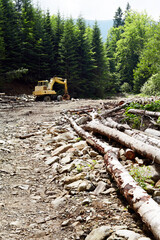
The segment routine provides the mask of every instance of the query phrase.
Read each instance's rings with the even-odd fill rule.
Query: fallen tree
[[[157,240],[160,240],[160,208],[158,204],[147,194],[147,192],[140,187],[131,176],[128,171],[124,168],[118,160],[118,153],[119,149],[115,148],[114,148],[103,142],[97,139],[84,130],[79,126],[78,126],[72,118],[68,118],[68,121],[69,119],[71,125],[79,135],[87,141],[87,143],[104,155],[104,159],[106,166],[107,169],[115,180],[121,192],[125,197],[128,201],[132,208],[141,216],[142,220],[147,226],[151,231]]]
[[[160,149],[158,148],[145,143],[125,134],[125,133],[119,131],[103,125],[103,124],[98,121],[95,121],[97,120],[89,122],[86,126],[85,124],[85,129],[88,130],[95,132],[108,137],[110,139],[112,139],[120,143],[128,148],[130,148],[138,153],[144,157],[148,158],[157,163],[160,164]]]
[[[156,112],[144,110],[136,109],[130,109],[129,108],[128,113],[137,114],[143,115],[147,116],[158,117],[160,116],[160,112]]]
[[[146,133],[143,132],[139,130],[132,129],[126,124],[120,124],[116,122],[111,118],[106,118],[108,119],[101,119],[101,122],[105,125],[112,128],[115,128],[123,132],[128,135],[133,137],[145,143],[150,144],[159,148],[160,148],[160,140],[156,137],[158,136],[154,134],[155,137],[152,137],[147,134],[148,133],[155,132],[152,128],[153,131],[147,130],[146,128]],[[160,135],[159,131],[155,131],[158,132],[159,136]]]

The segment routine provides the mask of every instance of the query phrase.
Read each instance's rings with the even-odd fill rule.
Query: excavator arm
[[[55,83],[63,84],[64,86],[64,92],[63,99],[70,99],[70,95],[69,97],[68,92],[67,79],[63,79],[58,77],[53,77],[52,79],[51,77],[49,84],[48,85],[48,89],[51,90],[52,90]]]

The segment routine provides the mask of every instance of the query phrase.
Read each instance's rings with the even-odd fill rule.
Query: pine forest
[[[113,26],[108,33],[106,42],[102,42],[101,32],[96,20],[93,27],[88,26],[81,15],[77,20],[70,18],[64,19],[59,11],[56,15],[51,16],[49,11],[45,12],[41,9],[34,6],[31,0],[0,0],[0,91],[2,92],[7,83],[11,89],[15,81],[23,85],[34,86],[40,80],[49,79],[53,76],[59,76],[68,80],[68,86],[71,97],[86,98],[102,98],[122,92],[143,93],[150,95],[160,95],[160,23],[153,20],[145,13],[139,13],[132,10],[128,3],[124,13],[119,6],[113,17]]]

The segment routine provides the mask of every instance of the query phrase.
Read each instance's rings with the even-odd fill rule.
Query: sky
[[[146,11],[147,15],[153,17],[151,18],[157,21],[160,19],[160,0],[32,0],[36,7],[38,3],[38,5],[41,9],[45,11],[49,10],[51,15],[55,14],[59,11],[60,13],[64,18],[71,17],[75,19],[81,16],[85,19],[90,20],[109,20],[113,19],[116,11],[117,11],[118,7],[121,7],[122,11],[124,12],[126,8],[128,1],[130,5],[132,10],[135,10],[141,13],[142,12]]]

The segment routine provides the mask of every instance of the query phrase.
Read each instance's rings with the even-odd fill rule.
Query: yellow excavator
[[[56,99],[56,97],[58,101],[67,100],[71,99],[70,98],[69,93],[68,95],[67,79],[63,79],[59,77],[54,77],[50,79],[50,81],[47,80],[39,81],[38,80],[38,84],[39,85],[35,86],[35,91],[33,91],[33,94],[36,98],[36,100],[50,101]],[[55,83],[62,84],[64,85],[64,94],[63,96],[59,95],[57,97],[57,93],[54,89],[53,91],[53,87]]]

